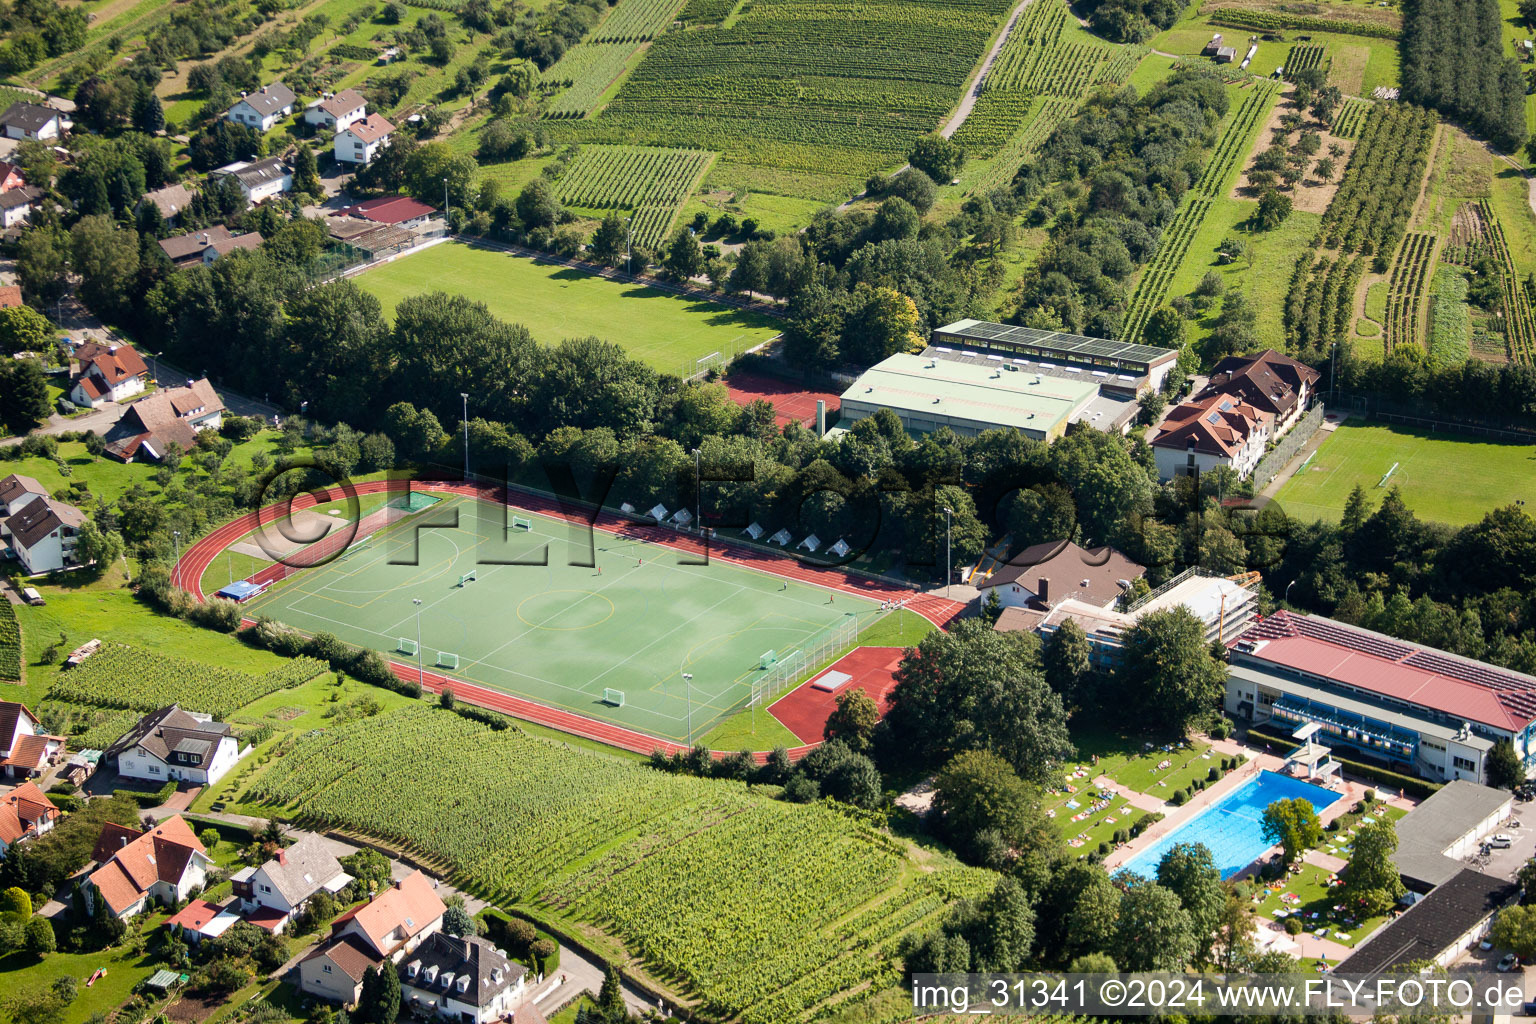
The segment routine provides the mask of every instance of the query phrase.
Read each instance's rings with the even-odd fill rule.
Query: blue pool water
[[[1155,875],[1157,866],[1169,849],[1180,843],[1200,843],[1209,849],[1223,879],[1229,878],[1256,860],[1271,845],[1263,836],[1262,820],[1265,809],[1274,801],[1304,797],[1320,812],[1340,798],[1339,794],[1323,787],[1265,770],[1131,859],[1122,867],[1151,878]]]

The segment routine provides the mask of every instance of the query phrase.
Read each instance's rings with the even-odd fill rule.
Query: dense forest
[[[1401,96],[1405,101],[1431,107],[1464,123],[1505,151],[1517,150],[1527,139],[1525,111],[1526,81],[1518,62],[1506,55],[1498,0],[1406,0],[1401,41]]]

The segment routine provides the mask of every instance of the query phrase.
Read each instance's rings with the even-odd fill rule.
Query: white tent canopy
[[[631,503],[625,502],[620,505],[621,512],[628,514],[632,514],[636,511],[634,506]]]
[[[797,548],[808,550],[809,552],[813,553],[820,547],[821,543],[820,539],[813,533],[802,540],[797,546]]]
[[[850,549],[845,540],[841,538],[828,548],[828,554],[839,558],[847,555]]]
[[[769,543],[773,543],[782,546],[788,544],[793,537],[787,529],[781,529],[769,538]]]
[[[649,511],[648,515],[659,523],[665,520],[669,512],[663,504],[658,504]]]
[[[745,532],[752,540],[759,540],[763,535],[765,531],[763,527],[755,521],[746,528]]]
[[[688,525],[693,519],[692,513],[685,509],[678,509],[672,516],[672,522],[682,526]]]

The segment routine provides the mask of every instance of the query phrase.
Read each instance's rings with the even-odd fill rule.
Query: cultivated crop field
[[[662,34],[599,116],[581,125],[556,123],[552,129],[574,141],[640,143],[720,151],[734,161],[772,168],[856,176],[892,164],[916,137],[939,127],[1010,3],[1006,0],[969,0],[952,3],[865,0],[855,5],[829,0],[760,0],[744,10],[731,28],[706,28]]]
[[[486,304],[497,317],[527,326],[537,340],[550,345],[565,339],[594,335],[621,344],[631,355],[673,374],[682,362],[768,340],[779,332],[778,324],[767,317],[700,300],[675,295],[657,288],[615,281],[568,268],[455,242],[442,244],[377,267],[355,278],[359,286],[380,298],[388,315],[407,296],[438,290],[467,295]]]
[[[1299,519],[1337,520],[1354,485],[1361,485],[1374,505],[1385,491],[1376,486],[1395,462],[1399,465],[1386,484],[1400,487],[1405,503],[1421,518],[1457,525],[1474,522],[1494,508],[1520,500],[1536,503],[1536,446],[1497,443],[1444,433],[1349,421],[1335,429],[1317,451],[1308,465],[1282,488],[1275,498],[1288,514]]]
[[[583,117],[591,111],[607,88],[623,71],[636,47],[626,43],[590,43],[584,42],[570,49],[544,73],[543,82],[567,86],[551,102],[544,113],[548,117]]]
[[[294,659],[265,674],[255,675],[194,661],[165,652],[108,643],[98,653],[58,676],[48,693],[50,699],[81,705],[146,712],[177,703],[189,709],[221,717],[268,693],[300,684],[326,670],[325,664],[308,657]]]
[[[686,198],[708,167],[712,154],[706,151],[623,146],[585,146],[560,177],[557,188],[561,201],[568,205],[592,209],[629,209],[650,205],[676,206]]]
[[[300,820],[357,830],[398,842],[450,868],[476,892],[584,927],[596,927],[618,938],[658,976],[700,1000],[716,1013],[759,1024],[797,1020],[823,1000],[874,981],[879,989],[897,980],[891,954],[906,932],[931,928],[955,899],[983,895],[993,884],[990,872],[942,865],[933,874],[912,871],[902,843],[823,805],[799,806],[754,795],[738,785],[657,773],[635,762],[576,751],[511,730],[494,732],[441,710],[417,706],[305,737],[287,746],[244,797],[280,807]],[[419,787],[422,763],[434,764],[433,800],[404,798]]]

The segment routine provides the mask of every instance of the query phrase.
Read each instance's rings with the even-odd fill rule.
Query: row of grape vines
[[[1511,359],[1530,365],[1536,361],[1536,318],[1529,295],[1518,277],[1502,225],[1494,214],[1488,199],[1484,198],[1479,201],[1491,251],[1501,270],[1499,280],[1504,314],[1506,342]]]
[[[1335,117],[1334,123],[1329,132],[1338,139],[1352,139],[1357,138],[1373,105],[1372,101],[1352,97],[1345,100]]]
[[[1161,304],[1195,237],[1212,207],[1212,201],[1220,197],[1225,183],[1248,152],[1253,134],[1266,117],[1279,87],[1274,81],[1264,81],[1251,88],[1228,118],[1200,177],[1175,218],[1164,231],[1152,260],[1143,271],[1128,306],[1121,336],[1128,340],[1136,340],[1155,308]]]
[[[1434,261],[1435,235],[1419,232],[1406,234],[1393,262],[1389,278],[1384,343],[1387,352],[1401,345],[1419,345],[1421,341],[1424,300]]]
[[[590,36],[591,42],[641,42],[653,39],[670,27],[681,5],[680,0],[622,0]]]
[[[1284,65],[1285,76],[1293,81],[1297,73],[1304,71],[1322,67],[1325,54],[1325,47],[1317,44],[1298,44],[1292,47]]]
[[[1059,125],[1071,117],[1077,108],[1076,102],[1064,99],[1050,98],[1035,101],[1034,111],[1025,128],[1011,139],[998,153],[989,168],[977,180],[971,188],[972,193],[982,194],[1007,187],[1021,166],[1040,149]]]
[[[631,43],[598,43],[584,42],[570,49],[546,71],[543,80],[544,84],[568,86],[548,104],[544,115],[549,118],[581,118],[591,112],[607,89],[622,73],[636,47]]]
[[[1286,337],[1292,351],[1311,353],[1325,351],[1330,344],[1344,339],[1353,317],[1355,293],[1368,259],[1363,254],[1351,258],[1324,253],[1320,256],[1306,255],[1298,263],[1293,275],[1282,317]]]
[[[584,147],[560,176],[557,187],[560,200],[569,205],[594,209],[630,209],[642,206],[679,204],[686,198],[710,161],[711,154],[705,151],[631,146],[595,146]]]

